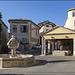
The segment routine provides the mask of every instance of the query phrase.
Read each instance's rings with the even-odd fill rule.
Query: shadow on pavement
[[[75,60],[56,60],[52,61],[40,60],[36,60],[37,63],[36,63],[32,65],[26,66],[27,67],[31,67],[44,65],[50,63],[59,63],[68,62],[75,61]]]
[[[33,50],[29,51],[21,54],[31,54],[35,56],[37,55],[41,55],[41,50]]]

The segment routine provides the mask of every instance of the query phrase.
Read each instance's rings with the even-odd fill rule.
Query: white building
[[[75,8],[71,9],[70,9],[66,12],[68,12],[68,16],[65,22],[64,27],[74,30],[75,30]]]
[[[47,32],[55,26],[57,26],[55,24],[47,20],[47,21],[42,22],[37,25],[41,28],[39,29],[40,39],[40,45],[42,42],[41,34],[42,36],[42,34]]]
[[[37,25],[40,27],[39,33],[44,33],[48,31],[54,27],[55,26],[57,26],[55,24],[47,20],[47,21],[42,22]]]

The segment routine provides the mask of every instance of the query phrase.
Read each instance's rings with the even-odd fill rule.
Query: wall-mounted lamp
[[[50,38],[54,38],[56,37],[52,37]]]
[[[69,36],[65,36],[65,38],[69,38]]]

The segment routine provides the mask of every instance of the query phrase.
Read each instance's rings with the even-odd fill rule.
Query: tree
[[[2,42],[2,27],[1,20],[2,16],[0,11],[0,46]]]

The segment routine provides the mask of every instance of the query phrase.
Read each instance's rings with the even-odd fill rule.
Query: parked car
[[[41,49],[41,45],[39,44],[35,45],[31,48],[34,49]]]

